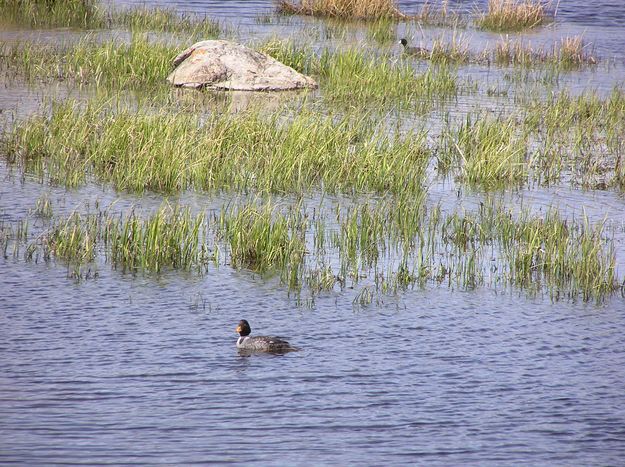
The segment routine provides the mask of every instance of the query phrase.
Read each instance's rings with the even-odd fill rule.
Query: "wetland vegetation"
[[[505,205],[498,200],[504,192],[566,183],[585,189],[624,191],[625,93],[618,85],[607,95],[590,90],[572,95],[567,88],[530,93],[515,88],[496,111],[479,107],[454,115],[453,105],[466,96],[489,96],[482,84],[466,78],[464,67],[497,65],[527,69],[549,66],[568,74],[598,62],[580,36],[560,38],[551,48],[535,49],[516,38],[500,38],[494,47],[481,52],[469,47],[464,33],[431,36],[432,47],[416,55],[345,47],[315,47],[275,37],[252,45],[290,66],[319,80],[320,91],[292,95],[293,99],[268,109],[261,104],[238,110],[224,95],[225,105],[179,106],[184,99],[200,100],[200,95],[170,90],[164,80],[181,46],[178,39],[162,34],[155,38],[146,31],[217,37],[222,29],[216,20],[179,15],[171,10],[145,9],[107,12],[90,2],[35,2],[0,2],[10,21],[36,27],[127,28],[130,39],[86,33],[77,43],[47,46],[27,41],[2,44],[1,64],[12,80],[23,80],[35,87],[52,81],[87,89],[86,96],[57,101],[5,128],[0,138],[0,151],[8,165],[45,183],[70,188],[102,183],[118,191],[179,197],[191,191],[207,197],[224,196],[228,200],[215,210],[194,209],[183,203],[166,203],[153,213],[135,209],[120,213],[113,205],[93,213],[78,206],[68,215],[55,214],[49,199],[42,197],[27,218],[0,226],[0,249],[6,257],[66,264],[71,276],[86,279],[106,263],[122,273],[158,274],[165,269],[210,274],[211,268],[227,266],[251,271],[269,280],[273,277],[300,299],[312,301],[320,294],[340,293],[347,287],[360,288],[356,300],[360,305],[416,287],[520,289],[532,294],[546,293],[552,298],[603,302],[621,288],[613,226],[586,217],[563,215],[553,206],[541,214]],[[376,43],[403,18],[393,2],[378,2],[361,11],[361,2],[280,2],[283,13],[368,20],[383,32],[370,37]],[[489,1],[489,10],[475,22],[478,28],[501,31],[536,27],[548,20],[541,2]],[[430,200],[430,187],[449,183],[452,192],[466,190],[482,198],[474,209],[449,208]]]

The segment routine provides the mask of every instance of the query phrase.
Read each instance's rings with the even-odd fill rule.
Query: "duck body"
[[[419,47],[414,47],[408,46],[408,41],[404,38],[403,38],[398,42],[403,46],[404,52],[405,53],[411,55],[427,55],[430,53],[427,49]]]
[[[240,336],[237,341],[236,346],[240,351],[249,352],[261,352],[282,353],[299,350],[295,347],[291,346],[289,342],[278,337],[268,336],[250,336],[251,330],[249,323],[245,320],[241,320],[235,330]]]

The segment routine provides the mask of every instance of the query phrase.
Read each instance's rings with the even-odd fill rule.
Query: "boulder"
[[[175,68],[167,78],[169,82],[176,86],[183,87],[216,89],[223,90],[263,91],[270,91],[289,90],[307,88],[316,88],[318,84],[311,78],[299,73],[269,56],[236,43],[223,40],[209,40],[196,43],[182,52],[174,59],[173,64]]]

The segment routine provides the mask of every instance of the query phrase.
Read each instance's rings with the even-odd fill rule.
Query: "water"
[[[42,465],[63,464],[187,464],[228,463],[276,465],[622,465],[625,459],[625,301],[619,294],[601,306],[572,301],[552,303],[547,296],[528,297],[523,291],[483,288],[470,292],[439,287],[408,291],[364,309],[351,304],[358,290],[348,289],[318,296],[312,308],[300,307],[275,280],[223,266],[211,269],[205,277],[169,271],[158,277],[126,274],[100,266],[96,280],[72,281],[62,263],[38,264],[0,257],[0,464]],[[69,213],[78,206],[116,203],[120,211],[136,205],[152,210],[164,200],[157,194],[127,195],[93,183],[76,190],[43,185],[29,175],[22,178],[0,163],[0,222],[15,222],[28,214],[43,191],[49,194],[56,214]],[[553,204],[572,217],[583,209],[593,221],[606,217],[616,227],[615,238],[620,274],[624,272],[623,196],[610,192],[590,192],[559,186],[505,194],[509,205],[525,204],[537,210]],[[532,40],[544,40],[561,31],[586,31],[601,54],[623,62],[625,9],[620,1],[594,3],[591,11],[578,1],[560,4],[558,28],[535,34]],[[157,4],[208,14],[242,25],[239,34],[297,33],[299,27],[322,24],[316,20],[296,19],[290,24],[262,26],[254,19],[271,8],[271,2],[162,1]],[[241,317],[250,321],[254,333],[277,333],[304,350],[282,356],[258,355],[244,358],[236,353],[234,328]],[[29,87],[8,79],[0,89],[0,109],[24,115],[36,110],[45,95],[65,96],[72,90]],[[458,199],[454,184],[435,184],[429,191],[430,200],[448,207],[477,205],[482,195],[465,193]],[[580,87],[609,88],[624,76],[620,67],[613,71],[574,75]],[[185,193],[176,198],[198,210],[224,203],[229,196],[211,198],[199,193]],[[4,31],[3,37],[30,34],[24,31]],[[401,2],[404,9],[416,8],[417,2]],[[493,39],[473,32],[476,41]],[[475,2],[456,2],[471,9]]]

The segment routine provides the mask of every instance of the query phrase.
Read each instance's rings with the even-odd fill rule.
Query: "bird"
[[[408,46],[408,43],[406,39],[402,38],[399,42],[404,48],[404,53],[414,55],[420,55],[429,54],[429,51],[427,49],[419,47],[414,47]]]
[[[283,353],[300,350],[298,348],[294,347],[288,342],[278,337],[266,336],[250,336],[251,328],[247,320],[243,319],[239,321],[239,323],[235,330],[240,336],[237,341],[236,346],[240,351],[253,352],[260,352]]]

